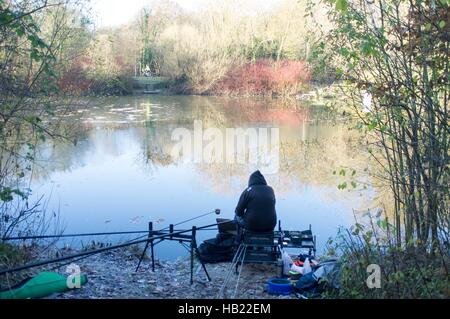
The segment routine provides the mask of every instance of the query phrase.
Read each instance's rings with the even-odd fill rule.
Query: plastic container
[[[290,280],[282,278],[273,278],[268,280],[267,285],[267,289],[268,293],[278,295],[288,295],[292,293],[293,287]]]
[[[286,251],[283,251],[282,254],[283,270],[283,274],[287,276],[293,263],[293,261],[292,259]]]
[[[306,258],[306,259],[303,266],[303,274],[307,274],[312,271],[312,268],[310,263],[309,258]]]
[[[297,272],[298,273],[302,275],[304,274],[304,268],[296,265],[294,263],[291,267],[291,271]]]

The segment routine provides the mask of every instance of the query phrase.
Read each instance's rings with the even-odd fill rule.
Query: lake
[[[140,230],[146,230],[149,221],[153,221],[156,229],[209,212],[217,208],[221,209],[221,217],[232,218],[240,194],[246,188],[249,174],[261,165],[250,160],[242,162],[210,161],[171,156],[176,142],[173,135],[177,129],[194,135],[194,121],[201,124],[203,131],[213,127],[219,133],[231,128],[254,129],[259,132],[263,129],[277,129],[278,139],[277,166],[264,176],[274,189],[277,199],[276,210],[284,230],[306,230],[310,224],[317,239],[319,252],[323,251],[327,239],[336,235],[339,226],[348,226],[354,223],[354,213],[366,209],[376,194],[366,175],[368,160],[358,143],[359,134],[346,119],[335,114],[325,106],[296,101],[190,96],[148,96],[90,98],[88,104],[62,116],[67,125],[78,123],[79,134],[77,143],[47,143],[39,147],[38,161],[31,186],[34,198],[45,195],[47,199],[46,208],[57,215],[65,233]],[[158,257],[172,259],[187,253],[182,246],[174,242],[162,244],[155,249]],[[204,225],[215,222],[216,215],[212,215],[184,224],[183,228]],[[131,238],[123,236],[103,236],[96,240],[116,242]],[[200,232],[197,240],[214,237],[215,232]],[[70,240],[71,245],[85,245],[89,238]],[[344,181],[349,185],[343,191],[337,187]]]

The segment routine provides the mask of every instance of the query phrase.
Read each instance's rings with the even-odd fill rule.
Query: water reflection
[[[173,130],[179,127],[193,128],[194,120],[201,120],[204,127],[280,127],[280,168],[277,174],[267,175],[267,181],[274,187],[277,197],[277,213],[286,229],[306,229],[311,223],[318,238],[319,250],[330,235],[334,236],[338,226],[352,224],[354,210],[363,206],[375,195],[371,187],[350,192],[338,190],[339,178],[333,171],[342,168],[350,168],[363,173],[368,161],[358,148],[358,134],[325,108],[300,105],[284,105],[278,100],[237,99],[206,97],[166,96],[92,98],[89,109],[77,110],[68,121],[80,120],[86,129],[76,145],[60,143],[53,145],[48,144],[40,146],[40,164],[34,174],[33,188],[35,196],[52,193],[49,208],[60,212],[66,226],[66,232],[116,231],[146,228],[146,223],[151,220],[163,225],[192,217],[221,207],[224,217],[232,217],[239,194],[246,186],[249,173],[255,168],[250,165],[219,163],[187,163],[175,160],[170,156],[173,143],[171,136]],[[169,249],[160,250],[159,256],[170,258],[183,253],[183,249],[175,245],[168,245]],[[213,222],[213,216],[209,219],[197,221],[197,225]],[[212,236],[201,233],[200,239]]]

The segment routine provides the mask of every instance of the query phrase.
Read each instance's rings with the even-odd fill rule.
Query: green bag
[[[54,293],[59,293],[72,289],[67,286],[67,277],[58,273],[52,272],[43,272],[33,277],[26,279],[17,285],[6,290],[0,291],[0,299],[17,299],[40,298],[48,296]],[[87,276],[84,274],[80,274],[80,284],[83,285],[87,282]]]

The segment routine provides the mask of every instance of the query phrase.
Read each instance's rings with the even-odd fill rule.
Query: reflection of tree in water
[[[327,195],[332,196],[326,200],[348,197],[355,200],[362,199],[362,187],[358,184],[356,191],[339,190],[337,187],[342,177],[333,175],[333,171],[343,168],[355,170],[358,174],[355,179],[361,178],[365,182],[364,171],[369,164],[367,158],[360,150],[358,143],[358,133],[348,130],[345,125],[334,126],[305,124],[306,128],[301,127],[295,130],[282,128],[280,132],[281,145],[280,150],[280,164],[279,173],[267,176],[278,195],[282,197],[302,187],[328,187]],[[236,194],[247,182],[251,170],[245,165],[215,164],[203,164],[197,166],[204,178],[204,182],[217,192]]]
[[[192,106],[193,118],[202,120],[204,129],[211,127],[215,127],[223,129],[227,127],[279,127],[281,143],[280,152],[280,172],[272,180],[278,192],[285,193],[302,184],[313,186],[327,186],[335,190],[334,194],[340,198],[344,195],[357,196],[354,192],[338,191],[339,177],[333,176],[333,170],[338,170],[342,168],[351,169],[361,173],[367,168],[368,162],[367,158],[361,151],[359,141],[360,137],[356,131],[349,130],[347,125],[334,116],[325,108],[311,108],[300,105],[278,107],[276,100],[239,99],[225,98],[202,98],[192,100]],[[234,193],[245,185],[252,168],[247,165],[219,163],[205,163],[195,165],[204,177],[204,182],[212,189],[218,192]],[[188,129],[193,125],[189,122]]]
[[[335,183],[332,172],[337,169],[342,168],[351,168],[357,171],[363,171],[367,163],[367,158],[361,154],[361,148],[359,142],[359,136],[357,132],[349,130],[346,125],[339,125],[331,126],[326,124],[306,124],[300,128],[300,135],[297,139],[291,135],[282,140],[282,144],[280,148],[281,164],[281,169],[290,175],[294,175],[300,180],[304,180],[310,183]]]
[[[286,179],[290,179],[293,184],[298,183],[307,184],[313,186],[325,185],[331,187],[336,190],[335,195],[341,197],[347,195],[354,196],[355,192],[347,192],[347,190],[338,190],[337,187],[344,177],[335,172],[345,171],[346,176],[351,176],[353,171],[356,173],[352,179],[355,183],[360,179],[365,180],[365,171],[369,165],[368,158],[361,150],[360,137],[357,132],[348,130],[347,125],[338,125],[332,126],[326,125],[309,125],[305,131],[307,136],[303,136],[297,139],[287,139],[283,141],[280,150],[280,170]],[[353,187],[349,182],[349,189],[361,190],[360,182]]]
[[[280,125],[297,126],[308,117],[309,110],[303,107],[297,101],[291,101],[290,104],[283,100],[247,98],[228,98],[224,97],[208,98],[202,97],[202,100],[193,105],[193,111],[196,119],[202,120],[205,127],[219,127],[217,128],[231,127],[254,126],[260,124],[265,126],[270,125]]]
[[[60,127],[65,133],[67,138],[63,140],[59,139],[42,141],[36,145],[36,159],[34,163],[32,172],[33,178],[42,179],[48,178],[51,173],[55,171],[67,171],[75,167],[83,165],[80,161],[83,155],[90,150],[87,142],[88,138],[88,132],[80,120],[80,114],[77,112],[70,112],[66,110],[65,113],[58,118]]]
[[[307,106],[296,103],[292,105],[286,104],[279,106],[280,101],[276,100],[204,97],[165,97],[161,99],[152,99],[152,103],[143,103],[140,107],[147,108],[145,126],[141,140],[145,167],[153,169],[170,165],[184,165],[179,162],[174,163],[170,155],[172,145],[171,134],[175,128],[182,127],[192,130],[194,120],[202,120],[203,129],[216,128],[220,129],[242,127],[279,127],[281,143],[280,152],[280,169],[277,175],[269,178],[280,193],[286,193],[301,185],[330,187],[338,197],[358,195],[338,190],[339,177],[333,175],[333,171],[343,168],[352,169],[361,174],[369,163],[359,147],[359,136],[357,132],[349,130],[347,125],[325,108]],[[246,164],[212,163],[201,163],[194,166],[203,177],[203,183],[216,192],[233,194],[245,185],[253,168]],[[162,120],[160,113],[169,114],[168,120]]]
[[[144,156],[144,160],[146,168],[152,169],[160,166],[164,167],[169,165],[173,163],[172,157],[170,155],[170,151],[167,150],[167,140],[170,140],[170,135],[167,130],[159,125],[161,122],[146,121],[145,126],[144,133],[145,135],[142,140],[142,151]]]
[[[294,101],[287,102],[282,100],[214,97],[182,96],[153,96],[151,97],[128,97],[103,99],[97,103],[98,107],[87,112],[84,123],[87,132],[80,136],[78,146],[60,143],[46,148],[48,153],[46,157],[48,164],[39,172],[42,176],[56,170],[64,171],[88,164],[84,162],[88,154],[101,150],[113,155],[119,152],[121,147],[128,151],[125,144],[136,143],[139,150],[139,166],[152,175],[158,168],[173,165],[185,165],[181,161],[174,162],[171,156],[171,149],[175,142],[170,139],[174,129],[183,127],[193,131],[194,120],[201,120],[204,128],[219,128],[224,132],[225,128],[272,127],[280,127],[280,166],[279,173],[268,178],[279,194],[283,194],[305,185],[309,187],[324,186],[334,190],[338,197],[349,192],[338,191],[339,177],[332,174],[333,170],[347,167],[362,173],[369,163],[366,157],[359,147],[358,133],[351,130],[325,107],[313,107]],[[247,164],[203,163],[190,166],[197,170],[202,177],[203,183],[215,192],[235,194],[247,183],[248,176],[254,168]]]

